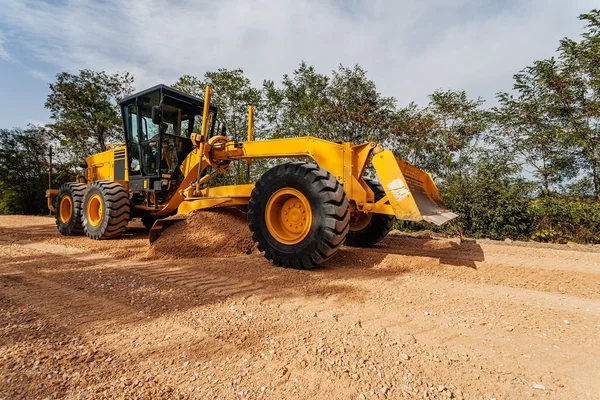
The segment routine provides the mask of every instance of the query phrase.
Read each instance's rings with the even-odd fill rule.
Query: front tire
[[[127,192],[124,187],[117,182],[111,181],[94,181],[89,186],[85,194],[83,202],[83,225],[85,233],[88,237],[95,240],[113,238],[118,236],[125,232],[131,213],[131,207],[129,198]]]
[[[83,204],[83,200],[87,185],[82,183],[65,183],[60,187],[55,200],[55,216],[57,228],[62,235],[69,236],[81,235],[84,233],[83,224],[83,214],[82,210]]]
[[[257,182],[250,197],[248,216],[249,226],[259,250],[264,251],[264,256],[278,266],[287,268],[304,269],[312,268],[333,256],[342,245],[348,232],[350,217],[347,200],[343,188],[331,174],[315,165],[301,162],[281,164],[266,172]]]
[[[359,213],[358,219],[350,223],[350,230],[347,236],[345,245],[353,247],[372,247],[383,239],[390,231],[397,217],[391,215],[372,213],[367,214]],[[368,178],[363,178],[365,182],[374,193],[376,202],[386,195],[383,187],[378,182]]]

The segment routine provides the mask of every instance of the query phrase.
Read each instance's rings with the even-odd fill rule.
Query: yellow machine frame
[[[221,135],[206,140],[208,127],[203,124],[201,134],[192,134],[192,141],[196,147],[187,157],[182,164],[181,169],[185,178],[178,191],[156,215],[166,215],[176,209],[178,214],[187,214],[196,210],[216,207],[244,205],[248,203],[254,184],[238,185],[200,189],[200,185],[210,177],[206,175],[201,179],[193,179],[199,176],[198,165],[201,172],[210,165],[226,172],[229,164],[222,161],[245,160],[249,163],[254,159],[269,158],[307,157],[334,176],[343,187],[353,213],[377,213],[393,215],[400,219],[414,221],[425,220],[439,225],[457,216],[445,210],[437,189],[430,175],[407,163],[396,158],[391,151],[385,150],[377,143],[356,144],[348,142],[336,143],[313,137],[306,137],[253,141],[253,108],[249,107],[248,141],[242,142],[231,141]],[[386,193],[386,197],[375,202],[373,192],[362,178],[370,159]],[[205,115],[208,111],[211,89],[207,86],[205,96]]]
[[[174,213],[188,214],[196,210],[218,207],[247,205],[255,185],[249,184],[202,188],[203,184],[210,178],[210,174],[202,174],[208,166],[227,173],[230,161],[237,160],[246,160],[249,165],[253,159],[303,157],[312,158],[318,166],[328,171],[343,187],[355,219],[363,213],[377,213],[391,215],[403,220],[417,221],[424,220],[437,224],[441,224],[457,216],[445,209],[431,176],[415,167],[395,157],[392,152],[375,143],[356,144],[348,142],[332,142],[313,137],[304,137],[253,141],[253,107],[248,108],[248,140],[243,142],[232,141],[223,136],[208,137],[208,117],[211,93],[211,87],[206,87],[201,133],[191,133],[190,138],[195,148],[189,153],[180,166],[183,179],[168,201],[155,210],[149,210],[143,205],[134,206],[154,217],[165,217]],[[96,180],[115,180],[129,191],[129,181],[125,144],[116,144],[105,152],[93,155],[86,160],[88,165],[83,181],[89,183]],[[362,178],[370,161],[387,196],[375,202],[375,195]],[[125,170],[123,176],[117,177],[115,170],[116,160],[125,160]],[[56,190],[48,190],[48,208],[53,209],[52,199],[56,194]]]

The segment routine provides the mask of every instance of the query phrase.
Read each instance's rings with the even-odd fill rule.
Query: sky
[[[382,95],[395,97],[401,107],[412,101],[427,105],[427,96],[437,89],[466,90],[470,97],[482,97],[488,106],[494,105],[496,92],[511,90],[513,74],[536,60],[553,56],[562,37],[578,38],[584,26],[577,16],[598,6],[597,0],[431,0],[425,1],[403,0],[130,0],[0,0],[0,128],[23,127],[30,123],[41,124],[50,122],[50,115],[43,105],[49,92],[48,85],[60,71],[75,73],[82,69],[102,70],[112,73],[128,71],[135,76],[135,89],[141,90],[160,83],[172,84],[184,73],[200,77],[209,70],[242,68],[256,87],[266,78],[280,82],[284,74],[292,74],[303,59],[322,73],[328,73],[342,64],[349,67],[358,64],[364,67]]]

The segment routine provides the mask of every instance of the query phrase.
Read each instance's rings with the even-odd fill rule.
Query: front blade
[[[159,238],[164,230],[174,224],[185,220],[185,217],[175,217],[173,218],[156,220],[149,232],[149,243],[151,244]]]
[[[442,201],[438,191],[430,175],[411,165],[402,160],[396,158],[391,151],[386,150],[373,156],[372,162],[390,203],[397,218],[402,220],[417,221],[423,220],[440,225],[458,216],[446,209]]]

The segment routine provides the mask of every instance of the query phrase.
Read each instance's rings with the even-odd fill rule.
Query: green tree
[[[456,219],[440,227],[436,227],[422,222],[418,223],[400,221],[396,224],[399,229],[418,230],[434,230],[455,236],[460,229],[467,237],[503,239],[508,237],[526,239],[531,235],[534,215],[530,209],[530,199],[533,186],[523,178],[518,164],[509,153],[499,152],[495,149],[478,148],[473,150],[472,162],[460,171],[456,171],[447,176],[438,186],[442,197],[447,207],[460,216]]]
[[[247,127],[248,105],[255,105],[256,120],[260,118],[261,91],[253,87],[250,80],[245,76],[242,69],[229,70],[222,68],[213,72],[207,72],[202,79],[188,75],[183,76],[172,86],[177,89],[200,98],[204,98],[205,89],[209,84],[212,88],[211,103],[218,105],[218,120],[226,125],[228,137],[234,140],[246,140],[247,134]]]
[[[45,199],[44,195],[48,184],[48,163],[46,158],[48,147],[48,133],[44,128],[31,126],[23,130],[17,128],[9,130],[5,129],[0,130],[0,212],[10,214],[41,214],[45,208]]]
[[[279,88],[271,81],[264,81],[263,92],[267,128],[273,137],[313,136],[333,141],[363,142],[372,140],[381,141],[387,136],[396,110],[396,100],[392,97],[385,97],[378,93],[374,82],[368,79],[366,70],[358,65],[348,68],[341,65],[333,71],[331,77],[317,72],[314,67],[302,62],[292,75],[285,75]]]
[[[534,176],[539,180],[543,194],[548,195],[552,192],[552,187],[577,174],[572,154],[569,150],[568,140],[564,134],[560,120],[557,116],[552,95],[546,83],[558,74],[558,66],[555,59],[538,61],[514,75],[514,84],[515,96],[505,92],[497,94],[499,106],[494,108],[495,126],[493,142],[498,145],[517,155],[519,159],[532,169]]]
[[[316,116],[321,137],[334,141],[366,142],[367,141],[382,141],[388,134],[396,109],[396,100],[392,97],[385,97],[378,93],[375,83],[366,77],[368,72],[358,65],[348,69],[341,64],[337,70],[332,72],[332,77],[327,88],[325,106],[319,109]]]
[[[461,216],[458,220],[444,229],[452,229],[452,225],[458,225],[462,227],[466,235],[477,237],[488,237],[493,239],[516,238],[529,238],[532,219],[528,208],[531,186],[520,175],[520,168],[509,154],[504,154],[494,150],[478,149],[475,154],[474,160],[469,169],[459,174],[453,174],[447,177],[440,189],[442,196],[448,207]]]
[[[421,109],[413,103],[397,112],[394,117],[394,123],[390,131],[390,140],[396,153],[404,157],[410,162],[440,178],[446,178],[456,171],[463,169],[469,164],[472,151],[488,126],[488,113],[481,109],[484,100],[479,99],[473,100],[469,99],[465,91],[437,90],[430,97],[430,102],[426,108]]]
[[[388,135],[388,141],[394,150],[397,156],[422,169],[428,170],[428,167],[431,162],[435,162],[433,155],[436,152],[434,139],[432,133],[435,122],[432,114],[428,113],[426,109],[420,107],[414,103],[410,103],[409,105],[397,111],[394,117],[393,122]]]
[[[561,40],[558,50],[561,63],[559,73],[548,77],[545,82],[547,86],[553,95],[553,99],[558,108],[558,116],[563,119],[565,132],[569,135],[570,142],[574,147],[579,164],[586,175],[581,182],[591,181],[593,193],[600,200],[600,10],[595,9],[587,13],[583,14],[578,17],[587,23],[586,30],[582,35],[582,40],[578,42],[568,38]]]
[[[284,75],[281,84],[281,88],[276,88],[273,82],[267,81],[263,84],[264,89],[266,112],[270,121],[275,121],[275,126],[270,126],[270,136],[275,138],[286,137],[309,136],[322,137],[322,126],[321,122],[327,105],[327,91],[330,79],[325,75],[317,73],[313,66],[309,66],[303,61],[300,65],[291,75]]]
[[[434,156],[438,166],[429,164],[432,173],[436,172],[441,176],[447,176],[453,171],[459,169],[469,162],[470,151],[476,144],[481,135],[485,131],[487,124],[487,115],[481,108],[484,101],[480,98],[473,100],[469,99],[465,91],[437,90],[430,97],[430,101],[427,110],[433,121],[432,132],[433,148],[435,149]]]
[[[262,100],[261,105],[262,109],[260,114],[262,117],[262,121],[258,125],[264,137],[273,138],[281,136],[280,131],[281,133],[285,124],[284,119],[285,113],[283,113],[285,97],[284,91],[276,86],[273,80],[264,80],[262,88]]]
[[[77,75],[64,72],[57,75],[56,82],[49,84],[50,92],[45,103],[45,107],[50,110],[53,123],[46,126],[51,129],[53,136],[61,141],[64,146],[72,148],[78,157],[84,157],[92,153],[104,151],[108,141],[123,141],[121,115],[118,105],[119,100],[132,92],[133,77],[127,73],[110,75],[102,71],[81,70]]]

